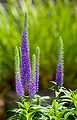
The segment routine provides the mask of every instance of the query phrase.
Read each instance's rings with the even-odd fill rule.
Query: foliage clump
[[[31,69],[29,54],[29,48],[27,38],[27,29],[24,33],[24,35],[22,38],[22,45],[20,51],[21,51],[20,53],[21,57],[19,57],[19,54],[17,46],[16,49],[16,91],[19,97],[19,99],[15,102],[18,104],[18,108],[10,111],[14,112],[14,115],[7,120],[71,120],[72,117],[72,120],[77,120],[77,89],[76,91],[68,90],[67,89],[63,87],[63,44],[61,36],[59,39],[59,49],[57,71],[56,78],[56,82],[51,81],[54,83],[53,88],[54,89],[50,88],[52,90],[54,90],[55,97],[51,98],[52,97],[46,96],[42,97],[36,94],[37,90],[38,91],[37,87],[38,89],[39,71],[39,46],[36,50],[36,57],[34,53],[33,55],[32,62],[32,72]],[[49,104],[45,104],[45,106],[42,102],[47,100],[51,100],[53,101]],[[26,26],[27,28],[27,23]],[[23,43],[24,41],[24,45]],[[27,92],[27,96],[26,94]],[[25,79],[22,79],[23,78]]]

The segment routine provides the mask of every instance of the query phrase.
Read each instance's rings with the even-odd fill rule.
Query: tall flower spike
[[[32,79],[30,83],[30,87],[29,92],[30,98],[35,97],[36,91],[36,58],[35,54],[33,54],[32,61]]]
[[[28,13],[25,14],[24,28],[22,35],[21,48],[21,76],[23,85],[26,93],[30,92],[27,90],[29,90],[29,86],[31,78],[31,67],[30,63],[29,52],[28,39]]]
[[[40,48],[38,46],[36,49],[36,90],[38,93],[38,88],[39,76],[39,60],[40,52]]]
[[[58,86],[62,87],[63,83],[63,42],[61,36],[58,41],[58,49],[59,47],[58,52],[58,60],[57,69],[56,78],[57,86]]]
[[[16,49],[15,60],[16,63],[15,64],[16,69],[15,67],[16,71],[16,90],[17,94],[19,97],[19,98],[23,99],[24,93],[23,87],[21,81],[20,67],[20,63],[19,52],[17,47],[16,45]]]

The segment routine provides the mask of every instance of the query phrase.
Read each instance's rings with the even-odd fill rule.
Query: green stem
[[[40,97],[37,97],[37,105],[41,105],[41,101]]]
[[[27,116],[27,120],[29,120],[28,115]],[[32,120],[32,119],[33,118],[29,119]]]
[[[28,118],[28,114],[27,116],[27,120],[30,120]]]

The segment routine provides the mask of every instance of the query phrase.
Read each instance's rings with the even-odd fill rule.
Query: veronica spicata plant
[[[18,108],[11,111],[14,112],[14,115],[7,120],[70,120],[71,116],[76,120],[77,120],[77,91],[74,92],[70,90],[71,91],[66,90],[63,86],[63,42],[61,37],[59,38],[58,43],[58,60],[56,78],[56,84],[54,81],[53,83],[60,89],[56,90],[55,91],[55,97],[52,99],[48,96],[41,97],[38,95],[35,94],[38,92],[39,73],[39,60],[40,50],[38,46],[36,49],[36,54],[37,55],[33,54],[32,61],[32,68],[31,66],[29,54],[28,37],[28,13],[26,13],[25,16],[24,28],[23,30],[21,44],[21,48],[20,46],[18,49],[16,45],[16,54],[15,58],[16,70],[16,90],[17,94],[20,99],[20,102],[19,100],[15,102],[18,104]],[[49,104],[45,103],[45,105],[41,103],[47,99],[47,100],[51,100],[53,101]],[[65,94],[62,96],[60,96],[60,92],[61,93]],[[29,96],[25,96],[25,94],[27,95]],[[68,102],[70,103],[68,106]]]
[[[58,61],[56,79],[56,83],[54,82],[52,82],[56,85],[54,86],[58,86],[59,89],[57,91],[55,88],[55,98],[54,96],[52,100],[52,97],[46,96],[42,97],[38,95],[35,96],[36,92],[38,91],[39,73],[39,57],[40,51],[38,46],[36,49],[36,54],[37,55],[33,54],[32,61],[32,69],[31,67],[29,55],[29,50],[27,34],[27,29],[28,28],[24,29],[22,40],[22,47],[18,49],[16,46],[16,91],[18,95],[21,100],[16,101],[17,105],[18,103],[18,108],[10,111],[14,112],[14,115],[7,120],[11,120],[48,120],[77,120],[77,91],[74,92],[70,90],[69,91],[65,88],[63,86],[63,43],[61,37],[59,38],[58,45],[59,49],[58,56]],[[49,104],[45,103],[46,104],[42,103],[46,101],[47,100],[53,101]],[[25,20],[24,28],[27,27],[27,21]],[[29,96],[30,97],[26,96],[24,98],[24,96],[26,92]],[[63,93],[63,95],[59,94],[62,93]],[[27,19],[27,14],[26,17]],[[23,74],[22,72],[23,70]]]
[[[30,98],[33,97],[35,97],[35,95],[38,90],[39,74],[39,60],[40,50],[38,46],[36,49],[36,54],[37,55],[33,54],[32,63],[32,69],[31,71],[31,66],[29,54],[28,38],[28,13],[26,13],[25,16],[24,26],[22,36],[21,45],[21,49],[18,49],[16,46],[16,90],[17,94],[19,97],[20,98],[24,98],[22,97],[26,94],[27,96],[28,94]],[[20,57],[19,54],[19,50],[20,52]]]

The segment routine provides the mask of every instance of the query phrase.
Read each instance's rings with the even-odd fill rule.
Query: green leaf
[[[63,99],[60,101],[64,102],[64,101],[68,102],[72,102],[72,100],[68,99]]]
[[[63,105],[67,102],[62,102],[64,103],[59,103],[56,107],[56,109],[60,109],[60,106],[62,110]]]
[[[16,115],[14,115],[10,117],[6,120],[19,120],[17,118],[19,117]]]
[[[55,116],[53,116],[53,119],[57,120],[59,119]]]
[[[48,96],[44,96],[40,98],[43,100],[44,99],[50,99],[50,97]]]
[[[52,84],[56,85],[56,82],[52,81],[49,82],[54,83]]]
[[[34,117],[34,116],[36,113],[37,112],[33,111],[29,113],[28,114],[29,120]]]
[[[12,110],[8,110],[12,112],[18,113],[24,109],[14,109]]]
[[[64,115],[64,119],[67,120],[68,117],[74,113],[72,112],[68,112],[68,113]]]
[[[73,111],[76,115],[77,117],[77,110],[76,110],[74,111]]]
[[[24,104],[20,102],[16,101],[16,102],[18,105],[18,106],[23,108],[24,106]]]

